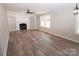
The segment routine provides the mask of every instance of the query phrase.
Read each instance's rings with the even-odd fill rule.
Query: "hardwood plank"
[[[42,31],[36,30],[23,30],[25,31],[20,31],[12,32],[11,31],[10,36],[7,52],[7,56],[79,56],[79,44],[68,40],[54,35],[52,35],[48,33]]]

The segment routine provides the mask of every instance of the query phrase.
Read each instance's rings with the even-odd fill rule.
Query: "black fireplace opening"
[[[19,23],[20,29],[21,30],[26,30],[27,28],[27,24],[25,23],[21,23],[20,25]]]

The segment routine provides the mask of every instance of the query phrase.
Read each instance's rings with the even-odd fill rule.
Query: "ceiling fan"
[[[32,12],[28,9],[25,13],[26,14],[32,14],[36,12]]]

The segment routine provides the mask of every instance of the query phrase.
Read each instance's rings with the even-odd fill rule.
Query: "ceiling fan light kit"
[[[73,13],[74,15],[78,15],[79,12],[78,3],[76,3],[76,7],[74,8]]]

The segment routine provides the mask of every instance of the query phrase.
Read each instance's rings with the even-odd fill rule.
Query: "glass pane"
[[[50,28],[50,22],[46,22],[45,24],[45,28],[46,27]]]
[[[44,27],[44,22],[41,22],[41,26]]]
[[[44,17],[42,15],[40,18],[41,23],[42,22],[44,22]]]

